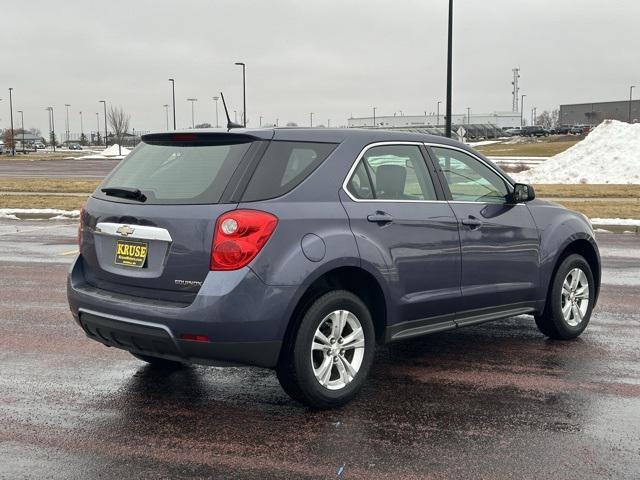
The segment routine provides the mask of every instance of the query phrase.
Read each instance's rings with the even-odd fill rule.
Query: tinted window
[[[505,203],[509,190],[505,182],[497,173],[475,158],[460,151],[443,148],[432,148],[438,159],[439,164],[447,182],[453,201],[466,201],[486,203]]]
[[[195,145],[179,144],[153,145],[143,143],[121,163],[111,176],[107,178],[101,187],[127,187],[140,189],[147,197],[146,204],[203,204],[218,203],[232,175],[251,144],[247,143],[208,145]],[[99,191],[97,195],[106,198]],[[108,199],[116,200],[115,196]]]
[[[350,192],[355,198],[364,199],[371,198],[389,200],[435,200],[436,196],[432,180],[426,169],[425,161],[418,146],[412,145],[390,145],[374,147],[367,150],[359,163],[350,180],[348,186]]]
[[[335,149],[336,144],[328,143],[293,142],[272,141],[268,147],[252,177],[243,196],[243,201],[254,201],[275,198],[287,193],[309,176],[329,155]]]

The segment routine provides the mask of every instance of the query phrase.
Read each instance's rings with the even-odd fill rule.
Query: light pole
[[[312,129],[313,125],[313,112],[310,112],[310,126]]]
[[[246,129],[247,122],[246,111],[246,67],[245,63],[241,62],[235,62],[235,65],[241,66],[242,68],[243,84],[243,124]]]
[[[48,106],[44,109],[48,112],[48,117],[49,137],[49,141],[51,141],[51,114]]]
[[[467,124],[469,125],[471,124],[470,119],[470,114],[471,108],[469,107],[467,107],[467,114],[468,112],[467,119]]]
[[[631,123],[632,119],[632,100],[633,88],[634,90],[635,86],[630,86],[629,106],[628,111],[629,109],[628,116],[628,123]]]
[[[439,126],[440,107],[441,102],[442,101],[438,101],[437,104],[437,120],[436,127]]]
[[[55,130],[54,111],[54,107],[50,106],[46,108],[48,109],[50,113],[51,129],[51,139],[53,146],[53,152],[57,151],[56,150],[56,143]]]
[[[327,122],[327,128],[331,128],[330,119],[328,119]]]
[[[107,147],[107,135],[108,137],[107,128],[107,118],[106,101],[104,100],[100,100],[99,103],[103,103],[104,109],[104,122],[105,134],[104,139],[105,147]]]
[[[213,99],[215,102],[216,121],[216,128],[219,128],[218,111],[218,104],[219,96],[214,96]]]
[[[19,109],[18,113],[20,113],[21,117],[21,124],[22,136],[22,140],[23,154],[25,154],[26,153],[25,148],[25,137],[24,124],[24,120],[23,111],[20,111]]]
[[[83,116],[82,111],[79,111],[80,121],[81,130],[81,134],[80,138],[81,144],[83,141],[83,136],[84,138],[83,129]]]
[[[188,98],[187,101],[191,102],[192,118],[192,128],[195,128],[195,123],[194,108],[194,104],[197,100],[197,98]]]
[[[69,114],[69,107],[72,105],[68,104],[65,104],[66,112],[66,140],[68,146],[68,144],[70,139],[70,135]]]
[[[166,129],[168,132],[169,128],[169,116],[168,109],[169,105],[168,104],[164,104],[163,107],[165,108],[166,120]]]
[[[96,144],[98,144],[98,140],[100,133],[99,117],[99,113],[97,111],[96,113],[97,122],[96,139]]]
[[[536,121],[535,123],[536,111],[536,107],[532,107],[531,114],[531,124],[532,126],[535,125]],[[593,108],[592,109],[593,111]]]
[[[373,127],[376,127],[376,108],[378,107],[372,107],[373,111]]]
[[[11,144],[12,156],[15,156],[15,146],[14,129],[13,120],[12,99],[12,92],[13,88],[11,86],[9,89],[10,104],[10,108],[11,140]]]
[[[451,138],[452,134],[452,64],[453,42],[453,0],[449,0],[448,34],[448,45],[447,68],[447,80],[446,117],[445,136]]]
[[[525,126],[524,125],[524,119],[523,115],[524,109],[524,99],[526,96],[526,94],[522,94],[521,97],[521,111],[520,109],[521,117],[521,127]]]
[[[176,130],[176,120],[175,99],[175,80],[172,78],[167,79],[172,83],[172,96],[173,116],[173,129]]]
[[[259,125],[261,128],[262,124],[262,120],[263,116],[261,114],[259,117]]]

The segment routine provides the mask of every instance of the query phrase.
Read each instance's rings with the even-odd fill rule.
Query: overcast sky
[[[70,103],[71,131],[80,132],[79,111],[84,111],[84,131],[96,130],[96,112],[102,112],[98,99],[126,108],[136,130],[165,130],[164,104],[171,103],[170,76],[176,79],[177,127],[189,127],[192,121],[188,97],[198,98],[195,108],[196,123],[215,122],[214,96],[222,89],[232,110],[242,110],[241,72],[235,61],[247,63],[247,103],[249,126],[257,126],[261,114],[264,122],[295,122],[307,126],[311,110],[316,124],[344,125],[348,116],[368,116],[375,105],[379,116],[402,110],[406,114],[436,111],[436,100],[445,100],[447,0],[366,0],[154,1],[31,0],[27,2],[4,2],[1,20],[0,127],[9,127],[8,87],[14,87],[14,111],[25,111],[25,126],[47,130],[46,105],[55,106],[57,131],[64,130],[64,103]],[[456,113],[471,107],[473,113],[511,110],[511,68],[521,66],[521,92],[526,94],[525,111],[555,108],[562,103],[628,99],[629,85],[636,84],[640,98],[640,0],[455,0],[453,106]]]

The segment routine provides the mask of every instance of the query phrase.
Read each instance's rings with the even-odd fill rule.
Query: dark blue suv
[[[141,360],[161,366],[189,363],[220,365],[253,365],[275,369],[281,385],[292,397],[313,407],[326,408],[346,403],[359,391],[371,368],[376,345],[520,314],[533,314],[541,332],[554,339],[575,339],[587,326],[599,292],[601,270],[598,250],[588,218],[557,205],[536,199],[532,186],[516,183],[491,162],[464,145],[445,138],[403,132],[347,129],[267,129],[224,132],[204,130],[145,135],[141,143],[104,181],[82,209],[78,238],[81,251],[68,276],[68,298],[74,318],[92,340],[128,351]]]

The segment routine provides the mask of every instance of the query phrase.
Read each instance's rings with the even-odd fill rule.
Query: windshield
[[[123,200],[105,196],[100,189],[107,188],[125,188],[138,189],[145,195],[147,204],[209,204],[218,203],[229,181],[251,144],[250,142],[241,143],[206,145],[171,144],[157,145],[143,143],[123,161],[98,189],[96,196],[116,201]]]

